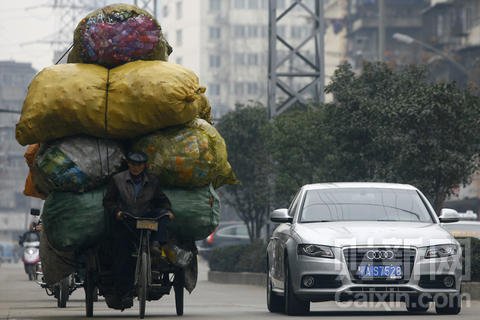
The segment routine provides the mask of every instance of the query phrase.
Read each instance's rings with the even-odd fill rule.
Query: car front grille
[[[407,283],[410,279],[415,261],[416,250],[412,248],[372,247],[367,248],[347,248],[343,250],[344,256],[353,283],[374,284],[396,284]],[[371,265],[375,266],[380,265],[398,265],[402,267],[403,273],[403,277],[399,279],[394,279],[387,277],[362,277],[357,274],[358,266],[364,266],[367,265]]]

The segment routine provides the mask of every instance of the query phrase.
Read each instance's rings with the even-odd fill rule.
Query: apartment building
[[[4,112],[0,113],[0,211],[27,210],[33,205],[38,206],[38,202],[23,195],[23,188],[28,170],[23,156],[24,148],[18,144],[15,138],[15,124],[17,123],[28,85],[36,72],[29,63],[19,63],[12,61],[0,61],[0,109],[5,110],[11,110],[18,113],[12,113]]]
[[[480,95],[480,0],[434,0],[423,14],[423,18],[425,29],[422,41],[442,51],[447,58],[429,53],[429,65],[435,80],[453,80],[462,85],[467,85]],[[460,186],[456,193],[449,198],[449,204],[453,206],[458,205],[458,209],[463,211],[469,208],[480,214],[480,171],[471,176],[472,182],[466,186]],[[450,60],[458,62],[463,68],[456,67]]]
[[[199,75],[202,85],[207,86],[207,94],[213,106],[214,118],[218,118],[229,111],[234,109],[236,104],[244,104],[250,101],[257,101],[266,104],[267,98],[268,63],[268,0],[200,0],[196,1],[174,0],[163,1],[158,19],[174,50],[169,61],[181,64],[193,70]],[[277,26],[278,33],[294,45],[298,43],[312,32],[313,26],[301,9],[293,12]],[[278,11],[285,9],[291,2],[287,0],[277,0]],[[287,48],[277,47],[279,60],[287,54]],[[305,48],[305,55],[313,55],[313,44],[308,44]],[[285,67],[291,69],[303,67],[293,60]],[[307,0],[306,5],[313,6],[313,1]]]
[[[384,0],[385,9],[383,18],[385,31],[384,46],[384,51],[379,58],[379,18],[380,16],[378,0],[349,0],[348,7],[348,47],[347,52],[349,59],[355,70],[360,70],[363,61],[376,61],[381,60],[385,61],[393,66],[398,65],[417,63],[421,60],[421,48],[414,46],[409,46],[398,42],[393,38],[393,34],[400,33],[408,35],[415,38],[421,37],[423,25],[422,22],[422,11],[428,7],[430,1],[424,0]]]

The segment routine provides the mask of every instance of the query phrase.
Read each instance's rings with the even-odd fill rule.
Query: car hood
[[[295,224],[293,228],[299,242],[304,243],[320,244],[338,247],[362,245],[388,245],[411,246],[420,247],[440,244],[453,243],[457,241],[444,229],[438,224],[432,223],[410,222],[389,222],[355,221],[341,221],[339,222],[301,223]]]

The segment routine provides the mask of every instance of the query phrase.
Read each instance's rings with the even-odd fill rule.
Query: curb
[[[208,281],[216,283],[229,284],[252,285],[262,286],[265,287],[266,285],[266,274],[262,273],[239,272],[241,273],[230,272],[208,271]]]
[[[266,286],[266,274],[262,273],[256,273],[242,272],[240,273],[230,272],[208,271],[208,281],[216,283],[229,284],[249,285]],[[462,291],[463,295],[469,295],[469,298],[473,300],[480,300],[480,282],[462,282]]]
[[[470,297],[470,299],[475,300],[480,300],[480,282],[463,282],[462,285],[462,294],[471,296]]]

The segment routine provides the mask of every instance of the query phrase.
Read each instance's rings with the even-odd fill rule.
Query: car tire
[[[427,301],[418,296],[409,296],[407,300],[405,301],[406,305],[407,311],[411,313],[424,313],[428,311],[429,307],[429,301]]]
[[[273,287],[269,272],[269,268],[267,265],[267,274],[268,272],[267,279],[267,307],[270,312],[275,313],[281,313],[285,311],[285,301],[284,297],[278,295],[273,292]]]
[[[461,310],[461,295],[457,294],[455,295],[449,295],[447,296],[443,295],[437,296],[435,302],[435,306],[437,314],[441,314],[454,315],[459,314]]]
[[[289,258],[285,257],[285,269],[284,280],[285,282],[284,287],[285,313],[288,315],[303,315],[309,313],[310,309],[310,302],[308,301],[302,300],[296,297],[294,293],[289,268],[288,259]]]

